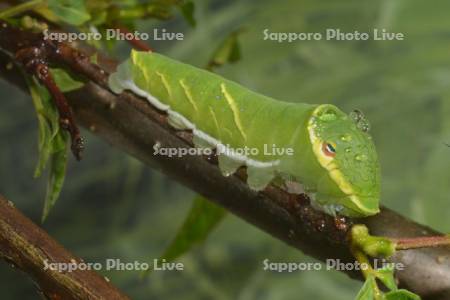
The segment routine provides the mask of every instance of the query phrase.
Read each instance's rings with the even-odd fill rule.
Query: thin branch
[[[134,49],[142,51],[153,52],[154,50],[145,42],[134,36],[132,37],[134,38],[128,39],[129,44],[131,44],[132,45]],[[129,29],[124,26],[120,26],[120,25],[115,28],[118,30],[123,34],[128,35],[133,35],[133,34]]]
[[[407,249],[420,248],[429,247],[430,245],[434,247],[439,246],[450,246],[450,237],[448,236],[425,236],[427,237],[411,238],[395,239],[396,245],[396,249],[399,250]]]
[[[82,259],[76,257],[65,249],[47,234],[47,233],[18,211],[10,201],[8,201],[0,195],[0,257],[19,269],[27,273],[37,284],[42,294],[49,299],[72,299],[76,300],[87,299],[129,299],[111,284],[108,279],[99,275],[93,271],[76,269],[70,272],[59,272],[47,267],[50,265],[64,263],[71,264],[78,263],[84,263]]]
[[[81,155],[84,148],[84,143],[81,137],[79,129],[74,119],[72,110],[64,95],[56,84],[50,71],[49,68],[46,55],[45,43],[40,43],[41,48],[36,45],[21,49],[15,55],[17,60],[24,66],[25,70],[38,79],[41,84],[46,87],[53,100],[58,111],[60,127],[69,132],[71,139],[71,150],[77,160],[81,160]]]
[[[305,197],[291,195],[271,185],[260,193],[252,191],[244,182],[245,170],[241,170],[236,176],[224,177],[218,169],[216,157],[183,156],[171,158],[153,155],[153,144],[160,143],[162,147],[185,148],[192,146],[192,134],[187,131],[176,131],[168,125],[166,115],[157,110],[142,99],[130,93],[115,95],[110,92],[106,85],[107,74],[86,59],[80,60],[72,59],[77,51],[65,45],[66,51],[59,53],[55,63],[91,80],[81,89],[66,95],[73,108],[78,121],[111,144],[138,158],[142,161],[163,172],[277,238],[313,257],[325,261],[329,259],[338,259],[343,263],[355,263],[349,248],[347,233],[353,221],[343,217],[337,221],[326,215],[313,209]],[[450,247],[437,247],[435,248],[398,251],[390,261],[405,265],[405,270],[396,273],[400,286],[419,294],[425,299],[450,299]],[[426,227],[413,222],[383,207],[381,213],[373,217],[354,221],[366,224],[372,234],[398,238],[437,235],[438,233]],[[17,86],[23,87],[21,78],[16,70],[8,70],[1,68],[0,75]],[[3,34],[0,25],[0,49],[8,48],[14,41],[1,39]],[[11,58],[0,54],[0,65],[6,65]],[[346,271],[350,276],[361,279],[361,274],[357,271]],[[21,36],[25,40],[32,37]]]

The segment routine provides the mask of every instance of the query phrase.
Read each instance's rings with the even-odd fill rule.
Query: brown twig
[[[83,149],[83,141],[76,123],[74,119],[72,110],[64,96],[56,85],[49,70],[49,62],[54,62],[60,55],[59,43],[53,43],[53,41],[44,39],[42,34],[30,34],[26,31],[12,27],[6,22],[2,20],[0,23],[0,39],[3,43],[9,43],[8,47],[2,47],[0,50],[8,52],[10,56],[14,58],[16,62],[22,64],[24,68],[30,75],[34,75],[48,90],[54,101],[59,114],[60,122],[61,127],[69,132],[71,137],[71,148],[74,155],[79,161],[81,158],[81,153]]]
[[[271,185],[263,193],[257,193],[249,189],[239,176],[223,177],[214,162],[214,157],[206,158],[195,156],[187,156],[171,158],[153,155],[153,145],[158,142],[164,147],[182,148],[192,146],[192,136],[190,132],[174,130],[168,125],[166,115],[155,109],[145,101],[128,92],[118,96],[111,93],[106,84],[107,74],[85,59],[80,60],[72,59],[77,51],[67,46],[61,46],[68,50],[60,53],[57,61],[64,67],[92,80],[81,89],[66,95],[77,117],[82,124],[107,141],[165,173],[272,235],[312,256],[324,261],[328,259],[338,259],[343,263],[354,262],[347,240],[347,232],[353,221],[346,219],[336,220],[313,209],[306,198],[293,196]],[[450,299],[450,249],[446,246],[437,248],[400,251],[392,257],[392,262],[405,265],[405,270],[397,273],[400,286],[411,290],[421,295],[425,299]],[[397,238],[436,235],[435,231],[415,223],[383,207],[381,213],[376,216],[355,221],[366,224],[373,234]],[[16,85],[22,86],[20,77],[15,72],[1,70],[0,74]],[[2,31],[0,27],[0,49],[7,47],[10,42],[2,40]],[[358,271],[345,271],[351,276],[361,278]],[[3,62],[8,60],[4,55]]]
[[[398,250],[413,249],[429,247],[450,246],[450,236],[424,236],[426,237],[406,238],[394,239],[396,245],[396,249]]]
[[[77,160],[81,160],[81,154],[84,148],[84,143],[77,125],[74,119],[72,110],[63,94],[56,84],[50,71],[48,65],[45,48],[44,47],[30,46],[32,47],[23,48],[17,51],[15,55],[16,59],[23,65],[25,70],[30,74],[35,76],[39,81],[42,84],[46,87],[52,97],[59,114],[59,120],[61,128],[69,132],[71,139],[71,150]]]
[[[117,289],[105,278],[90,270],[83,270],[77,269],[70,272],[60,272],[48,267],[57,264],[65,263],[69,264],[82,263],[82,259],[76,257],[61,246],[44,231],[23,215],[15,208],[12,202],[8,201],[0,195],[0,257],[21,270],[27,273],[38,285],[42,294],[49,299],[72,299],[76,300],[95,299],[130,299]]]
[[[154,51],[149,45],[138,38],[136,37],[135,37],[126,40],[133,46],[133,48],[137,50],[149,52],[153,52]],[[115,28],[121,32],[121,33],[126,34],[133,34],[129,29],[123,26],[118,26]]]

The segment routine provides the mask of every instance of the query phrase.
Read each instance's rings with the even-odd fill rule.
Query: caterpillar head
[[[368,132],[368,126],[362,114],[347,115],[333,105],[320,105],[314,111],[308,123],[308,131],[314,155],[320,165],[324,170],[322,178],[318,178],[316,201],[320,204],[338,208],[340,214],[357,217],[373,215],[379,212],[380,182],[380,169],[374,144]]]

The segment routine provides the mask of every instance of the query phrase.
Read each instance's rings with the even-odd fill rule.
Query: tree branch
[[[74,270],[70,272],[58,272],[49,268],[45,269],[45,261],[49,264],[56,263],[83,263],[81,259],[76,257],[65,249],[54,240],[44,231],[23,215],[13,206],[12,202],[8,201],[0,195],[0,256],[9,263],[28,274],[38,285],[42,294],[49,299],[72,299],[76,300],[95,299],[130,299],[109,283],[107,279],[99,275],[93,271],[85,270]]]
[[[245,170],[240,170],[237,175],[226,177],[222,176],[216,164],[216,157],[183,156],[170,158],[153,155],[153,145],[158,142],[164,147],[184,148],[192,146],[192,134],[187,131],[175,131],[168,125],[166,115],[155,109],[145,101],[134,95],[126,92],[118,96],[111,93],[105,85],[107,74],[92,66],[88,61],[70,59],[77,51],[67,46],[71,50],[55,61],[64,67],[92,80],[81,89],[66,95],[74,110],[77,120],[84,126],[113,145],[138,158],[142,161],[163,172],[277,238],[313,257],[324,261],[328,259],[339,259],[342,263],[355,262],[348,248],[347,232],[353,222],[365,223],[373,234],[394,237],[409,237],[435,235],[439,233],[411,221],[386,208],[382,208],[381,213],[373,217],[357,220],[351,220],[344,218],[337,222],[332,218],[312,209],[307,198],[291,195],[271,185],[260,193],[250,190],[242,179],[245,175]],[[406,288],[421,295],[425,299],[450,299],[450,247],[438,247],[434,248],[398,251],[390,261],[405,264],[405,270],[397,272],[400,287]],[[15,85],[24,87],[17,71],[1,68],[0,75]],[[0,28],[0,49],[7,48],[11,40],[3,40]],[[9,60],[7,56],[0,55],[0,64],[5,65]],[[351,277],[360,278],[360,273],[356,271],[347,271]]]

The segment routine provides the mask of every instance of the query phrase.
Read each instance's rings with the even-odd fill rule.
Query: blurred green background
[[[220,68],[219,73],[252,89],[281,100],[315,103],[333,103],[348,112],[356,108],[362,110],[370,121],[382,166],[382,203],[415,220],[443,231],[450,231],[450,148],[444,144],[450,142],[450,36],[450,2],[444,0],[429,2],[421,0],[387,0],[317,1],[280,0],[240,1],[196,0],[197,28],[190,28],[181,17],[167,22],[148,21],[139,23],[139,30],[149,32],[156,27],[185,33],[185,40],[180,42],[151,41],[152,48],[169,56],[199,66],[204,66],[214,49],[227,34],[238,28],[246,29],[240,38],[243,58],[238,63]],[[67,248],[88,262],[103,262],[107,258],[118,258],[125,262],[150,261],[158,257],[171,240],[189,208],[195,193],[145,166],[84,131],[87,141],[87,149],[81,164],[71,160],[63,193],[43,227]],[[316,271],[278,274],[262,270],[262,260],[308,262],[313,260],[233,216],[228,216],[202,247],[198,247],[180,260],[185,264],[185,272],[156,272],[141,282],[136,271],[102,272],[117,286],[135,299],[337,299],[353,299],[361,285],[336,271]],[[26,215],[39,223],[47,179],[32,180],[33,170],[37,161],[37,122],[30,97],[1,81],[0,124],[0,192],[15,203]],[[301,41],[280,43],[263,39],[266,27],[271,32],[323,32],[328,28],[339,28],[343,31],[371,32],[375,27],[405,34],[405,41]],[[33,283],[25,276],[1,262],[0,273],[1,299],[38,299]],[[129,50],[125,44],[118,49],[124,58]]]

